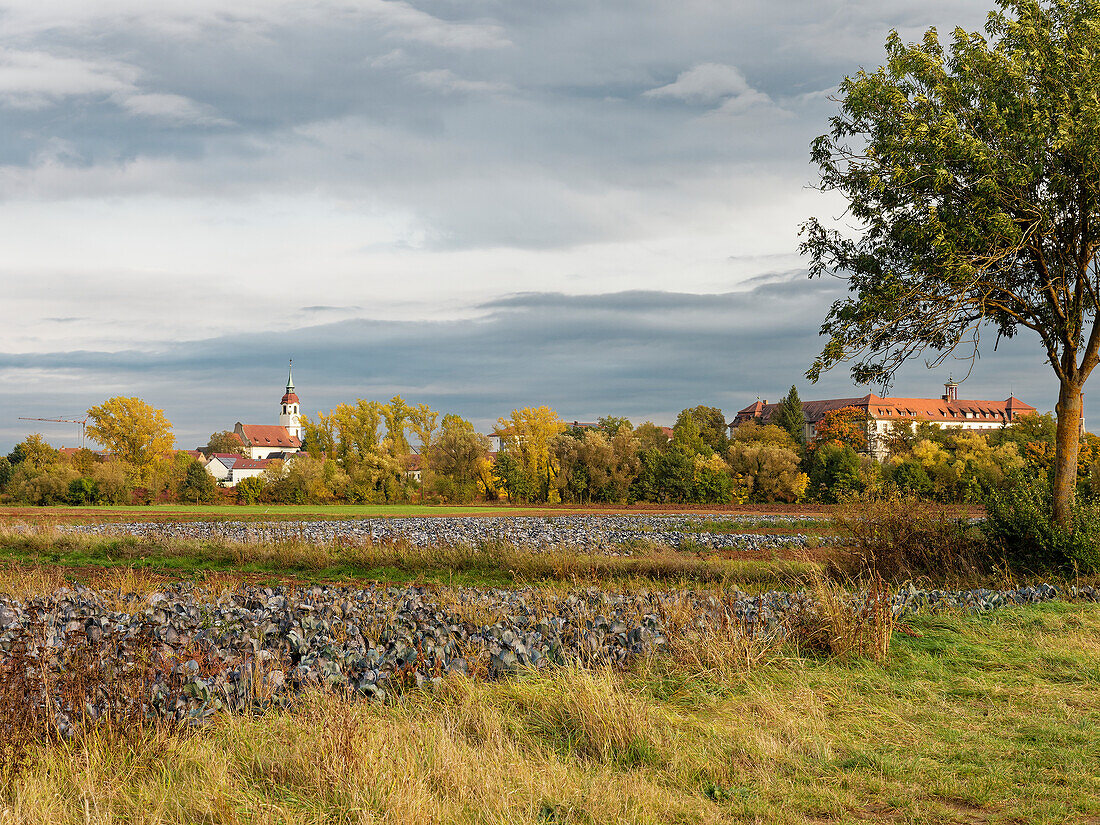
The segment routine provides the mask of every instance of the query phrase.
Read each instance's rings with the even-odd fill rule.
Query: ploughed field
[[[180,539],[250,541],[275,541],[376,543],[402,541],[416,547],[471,546],[502,541],[518,548],[541,551],[565,548],[593,553],[627,554],[640,545],[702,550],[791,551],[820,543],[806,533],[807,529],[818,533],[825,525],[822,519],[773,515],[743,516],[735,520],[702,519],[692,514],[663,515],[594,515],[451,517],[395,517],[380,519],[335,519],[289,522],[217,521],[161,522],[142,521],[119,524],[71,525],[60,527],[61,531],[86,534],[127,535],[163,540]]]

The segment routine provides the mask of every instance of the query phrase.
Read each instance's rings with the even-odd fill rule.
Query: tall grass
[[[958,508],[908,496],[867,493],[846,497],[835,510],[832,521],[840,542],[840,547],[847,555],[848,573],[876,575],[893,582],[924,575],[940,581],[972,581],[988,575],[993,570],[993,563],[980,530],[969,525],[965,517],[960,517]]]

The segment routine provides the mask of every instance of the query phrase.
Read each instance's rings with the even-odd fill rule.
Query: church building
[[[291,362],[286,391],[280,402],[280,411],[277,425],[244,424],[237,422],[233,430],[247,451],[248,457],[252,459],[283,458],[288,454],[300,452],[302,447],[303,430],[301,424],[300,401],[294,390]]]

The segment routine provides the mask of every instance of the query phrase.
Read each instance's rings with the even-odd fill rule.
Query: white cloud
[[[416,72],[411,76],[414,80],[425,87],[446,92],[471,93],[502,93],[512,89],[511,85],[506,83],[488,81],[470,80],[460,77],[449,69],[440,69]]]
[[[739,69],[734,66],[716,63],[704,63],[682,72],[674,82],[644,92],[645,96],[653,98],[672,98],[691,103],[708,104],[720,104],[720,111],[730,114],[740,113],[757,106],[770,106],[774,103],[768,95],[752,87]]]
[[[222,124],[228,122],[217,117],[211,108],[179,94],[144,92],[138,83],[142,73],[138,67],[114,60],[94,58],[79,58],[39,51],[26,51],[0,48],[0,104],[17,109],[39,109],[58,104],[69,98],[98,98],[111,101],[129,114],[173,123]]]
[[[116,96],[116,101],[123,109],[131,114],[177,124],[189,123],[199,125],[229,125],[230,121],[217,116],[213,109],[181,95],[164,93],[142,93],[127,91]]]
[[[493,49],[510,45],[502,26],[488,21],[448,21],[418,9],[403,0],[242,0],[229,4],[221,0],[98,0],[0,0],[0,10],[6,34],[26,37],[51,31],[82,31],[109,23],[129,29],[143,28],[182,37],[201,38],[217,30],[233,30],[249,35],[256,31],[320,21],[369,21],[382,26],[394,36],[439,47],[462,50]]]
[[[0,48],[0,100],[11,107],[36,109],[44,107],[68,97],[88,95],[103,95],[132,91],[137,69],[112,61],[86,59],[55,55],[42,51],[24,51]]]
[[[460,317],[473,303],[516,290],[575,293],[637,289],[725,292],[748,278],[799,267],[797,227],[808,215],[840,214],[844,207],[809,189],[808,145],[836,108],[821,92],[861,65],[878,65],[886,31],[918,32],[928,25],[981,24],[982,15],[961,0],[811,0],[668,3],[402,0],[0,0],[0,177],[0,271],[10,323],[0,331],[0,352],[149,346],[223,330],[263,332],[300,325],[299,306],[366,306],[379,319]],[[777,317],[767,305],[758,316],[765,327]],[[285,336],[296,347],[313,333]]]

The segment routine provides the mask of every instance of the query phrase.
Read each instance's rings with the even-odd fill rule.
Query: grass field
[[[350,704],[334,696],[313,696],[294,711],[247,718],[222,717],[206,728],[188,732],[103,730],[66,745],[37,745],[26,768],[0,785],[0,823],[473,823],[1071,823],[1100,823],[1100,606],[1049,604],[979,616],[918,617],[910,623],[915,636],[896,636],[884,663],[815,658],[790,649],[773,650],[764,664],[722,677],[685,659],[652,660],[627,673],[562,669],[502,682],[452,681],[434,694],[413,692],[388,705]]]
[[[444,506],[408,504],[359,505],[216,505],[159,504],[139,506],[98,506],[0,507],[0,521],[21,518],[45,521],[102,520],[188,520],[223,519],[258,520],[346,519],[419,516],[478,516],[517,515],[518,508],[494,505]]]
[[[475,547],[441,547],[421,548],[401,543],[318,544],[288,540],[273,542],[249,542],[152,539],[60,533],[48,529],[30,532],[0,529],[0,565],[19,568],[57,567],[72,571],[73,578],[84,578],[98,570],[130,570],[193,579],[224,573],[254,581],[379,582],[420,582],[459,585],[505,586],[535,582],[618,583],[631,579],[678,584],[725,582],[753,590],[795,584],[815,566],[808,560],[701,558],[659,547],[639,548],[631,556],[592,555],[577,551],[532,552],[501,542],[488,542]]]
[[[385,504],[379,505],[199,505],[166,504],[137,506],[63,506],[37,507],[0,505],[0,523],[25,522],[44,523],[221,520],[266,521],[448,516],[542,516],[623,513],[647,514],[672,513],[690,513],[704,519],[710,514],[720,514],[724,517],[740,514],[794,513],[828,514],[832,508],[825,505],[766,505],[735,507],[703,507],[691,505],[577,506],[541,506],[494,504],[456,505]]]

